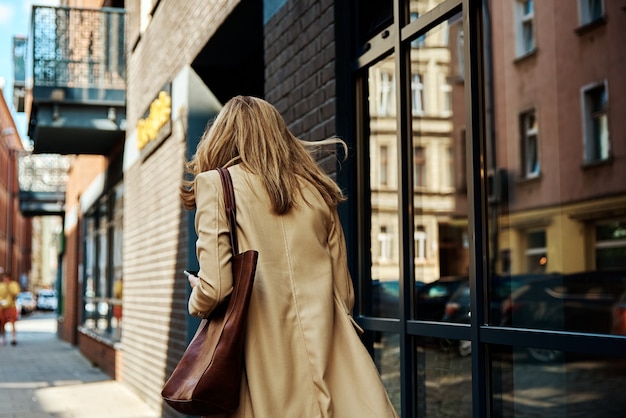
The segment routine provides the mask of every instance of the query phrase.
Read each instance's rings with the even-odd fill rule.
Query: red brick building
[[[4,91],[0,90],[0,238],[0,267],[9,272],[15,280],[19,280],[22,287],[28,288],[28,277],[31,267],[32,229],[31,219],[23,217],[19,207],[18,168],[18,156],[24,152],[24,147],[4,95]]]

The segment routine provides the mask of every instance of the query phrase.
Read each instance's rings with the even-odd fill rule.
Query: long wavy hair
[[[275,107],[262,99],[249,96],[236,96],[227,102],[202,136],[194,156],[185,166],[185,177],[181,186],[180,195],[185,207],[190,210],[196,207],[194,185],[195,177],[200,173],[221,167],[228,167],[238,163],[248,172],[258,175],[262,181],[272,203],[272,211],[277,214],[285,214],[297,205],[297,198],[301,196],[300,185],[301,180],[307,182],[317,189],[329,207],[335,207],[345,198],[337,184],[321,169],[309,152],[317,150],[323,145],[340,144],[347,151],[346,143],[338,138],[330,138],[323,141],[309,142],[298,139],[289,131],[284,120]]]

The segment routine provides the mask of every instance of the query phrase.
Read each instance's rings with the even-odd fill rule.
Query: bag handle
[[[226,214],[229,222],[230,230],[230,238],[233,255],[239,254],[238,245],[236,218],[236,208],[234,190],[232,182],[232,179],[228,170],[222,167],[217,168],[221,178],[223,188]]]

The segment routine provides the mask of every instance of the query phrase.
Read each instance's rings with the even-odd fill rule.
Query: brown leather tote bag
[[[202,320],[196,333],[172,374],[163,387],[162,398],[175,410],[188,415],[210,415],[235,412],[239,404],[241,382],[244,364],[244,344],[248,307],[257,264],[258,252],[252,249],[239,254],[236,227],[236,210],[233,186],[228,169],[218,168],[222,181],[226,210],[230,225],[230,235],[233,252],[232,262],[233,288],[230,298],[215,309],[208,319]]]

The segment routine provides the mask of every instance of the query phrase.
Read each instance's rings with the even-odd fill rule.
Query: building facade
[[[103,142],[94,132],[94,145],[61,151],[80,155],[73,160],[66,198],[65,235],[67,244],[63,261],[64,310],[59,333],[166,416],[178,416],[161,401],[160,390],[198,324],[185,313],[189,289],[182,270],[196,267],[193,213],[184,211],[178,196],[185,161],[191,157],[207,124],[229,98],[239,94],[257,95],[276,105],[296,135],[311,142],[337,134],[350,145],[347,161],[320,155],[319,163],[335,176],[350,198],[340,206],[357,298],[355,317],[366,331],[364,338],[400,416],[506,417],[555,416],[620,416],[625,405],[619,389],[626,376],[626,168],[625,77],[620,65],[626,59],[623,5],[616,1],[535,2],[531,0],[383,0],[379,2],[307,0],[222,0],[218,1],[131,0],[73,5],[79,7],[124,6],[124,74],[114,65],[98,75],[106,82],[124,79],[124,119],[111,142]],[[107,107],[106,118],[112,123],[123,109]],[[39,102],[40,121],[48,103]]]
[[[0,86],[0,128],[0,177],[0,267],[11,275],[13,279],[19,281],[21,287],[26,290],[30,287],[29,276],[31,272],[32,238],[32,224],[31,219],[24,217],[20,211],[19,200],[18,175],[19,157],[25,151],[9,107],[4,96],[4,86]]]

